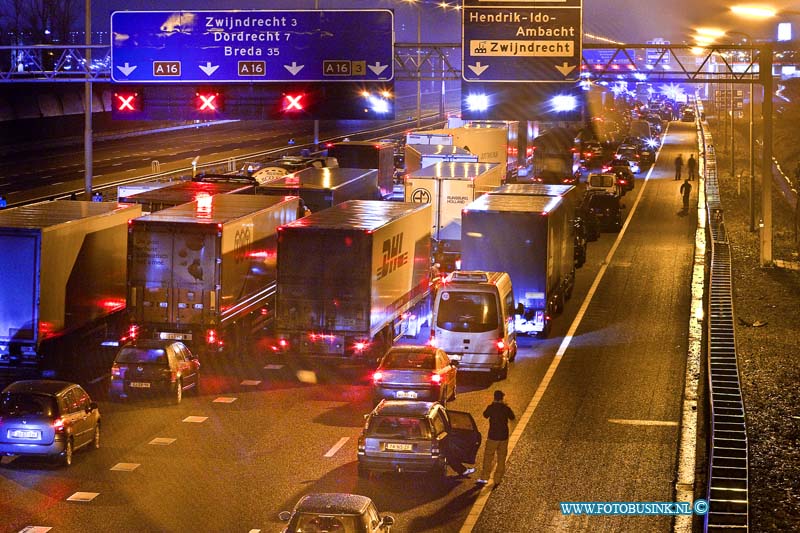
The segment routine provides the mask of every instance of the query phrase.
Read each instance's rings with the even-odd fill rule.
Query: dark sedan
[[[454,400],[456,396],[456,379],[457,369],[443,350],[427,345],[399,345],[393,347],[383,358],[373,374],[373,400],[376,404],[382,399],[419,400],[437,401],[444,405],[450,400]]]
[[[109,394],[112,400],[118,400],[137,395],[166,394],[174,404],[180,403],[185,390],[192,389],[195,394],[199,393],[199,361],[182,342],[171,340],[141,340],[123,346],[116,356],[111,371],[111,380],[109,388]]]

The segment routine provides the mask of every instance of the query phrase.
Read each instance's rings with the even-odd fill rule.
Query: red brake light
[[[373,381],[374,383],[378,383],[383,379],[383,375],[382,372],[378,371],[376,371],[373,375]]]
[[[55,431],[55,432],[60,433],[64,431],[65,429],[65,424],[63,419],[62,418],[58,418],[53,421],[52,425]]]
[[[215,330],[211,329],[209,329],[206,334],[206,342],[209,344],[215,344],[217,341],[217,334]]]
[[[286,348],[288,345],[288,341],[285,339],[281,339],[278,341],[278,345],[282,348]]]
[[[434,383],[440,383],[442,379],[440,374],[437,374],[435,373],[431,375],[431,382]]]
[[[367,347],[367,343],[362,341],[358,341],[354,345],[355,350],[360,352],[366,349]]]
[[[506,347],[505,342],[501,339],[496,342],[496,346],[499,351],[501,351],[505,349]]]

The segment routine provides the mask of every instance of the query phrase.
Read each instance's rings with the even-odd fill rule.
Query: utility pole
[[[773,111],[772,49],[771,45],[765,44],[760,48],[759,67],[759,74],[763,88],[762,108],[763,136],[761,190],[760,254],[760,266],[765,267],[773,265],[772,236],[772,155],[773,129],[772,117]]]
[[[85,41],[86,47],[84,67],[86,71],[86,80],[84,84],[84,148],[85,170],[85,188],[84,192],[85,200],[89,201],[92,199],[93,163],[93,157],[92,106],[93,102],[91,72],[91,63],[92,59],[91,50],[92,41],[91,28],[91,0],[85,0]]]

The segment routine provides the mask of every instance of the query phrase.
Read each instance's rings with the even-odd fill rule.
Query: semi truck
[[[517,332],[545,337],[550,334],[552,318],[563,310],[564,303],[571,295],[574,285],[575,272],[572,242],[567,223],[568,215],[564,200],[559,197],[486,194],[471,203],[462,212],[461,262],[463,270],[479,270],[509,272],[512,280],[516,310],[515,327]]]
[[[374,169],[348,168],[306,168],[260,185],[256,190],[260,194],[283,196],[293,195],[301,198],[305,206],[312,212],[316,212],[347,200],[359,199],[364,200],[373,200],[382,198],[378,183],[378,170]]]
[[[453,135],[446,130],[448,129],[440,129],[436,130],[430,130],[414,131],[406,133],[405,144],[407,145],[412,144],[416,145],[420,144],[441,145],[453,145]]]
[[[174,185],[177,181],[164,180],[156,181],[136,182],[124,184],[117,187],[117,197],[118,199],[130,197],[136,194],[143,193]]]
[[[406,202],[430,204],[432,208],[429,223],[432,239],[432,251],[434,260],[441,272],[449,272],[454,270],[460,256],[461,218],[462,209],[478,197],[495,189],[503,182],[502,166],[496,163],[438,163],[406,175],[404,185]]]
[[[65,200],[31,205],[0,211],[0,270],[3,274],[0,295],[0,374],[9,378],[42,377],[82,380],[99,367],[109,368],[111,360],[103,361],[102,342],[116,343],[124,333],[125,313],[126,232],[129,220],[141,215],[141,206]]]
[[[274,315],[277,227],[296,220],[299,204],[298,197],[276,197],[257,195],[215,195],[204,201],[187,203],[134,219],[128,227],[128,268],[127,301],[132,333],[141,338],[182,340],[197,353],[211,354],[229,349],[245,354],[249,349],[252,337],[271,325]]]
[[[408,145],[405,146],[405,173],[408,174],[420,169],[437,163],[460,162],[478,162],[478,157],[470,152],[453,145],[417,144]]]
[[[577,212],[581,200],[577,187],[572,185],[559,185],[532,183],[534,184],[526,184],[505,184],[493,190],[488,194],[558,197],[563,199],[567,216],[567,230],[573,237],[575,267],[580,268],[585,262],[587,241],[585,223]]]
[[[279,228],[278,251],[278,287],[275,331],[277,355],[374,365],[401,335],[417,337],[422,325],[430,321],[431,268],[430,261],[430,204],[352,200],[310,215]]]
[[[168,208],[210,197],[219,194],[255,194],[256,186],[255,182],[248,180],[245,184],[239,180],[233,179],[228,182],[219,182],[183,181],[175,183],[169,186],[142,192],[129,196],[117,198],[119,202],[138,204],[142,206],[142,213],[147,214]]]
[[[383,198],[388,198],[393,194],[394,182],[394,155],[397,144],[386,142],[354,141],[344,141],[328,145],[328,157],[336,158],[339,167],[357,169],[376,169],[378,185]]]

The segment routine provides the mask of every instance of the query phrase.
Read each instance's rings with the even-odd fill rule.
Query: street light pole
[[[759,74],[763,88],[762,110],[763,134],[761,194],[760,253],[760,263],[762,267],[771,266],[773,262],[772,247],[772,146],[773,139],[772,122],[773,107],[772,98],[773,91],[772,68],[772,47],[767,44],[760,47],[759,68]]]
[[[91,200],[92,192],[93,171],[92,116],[92,106],[93,102],[91,74],[91,46],[92,42],[91,29],[91,0],[85,0],[85,40],[86,50],[84,59],[85,61],[84,67],[86,71],[86,80],[84,84],[84,147],[85,179],[84,188],[85,200]]]
[[[421,38],[421,4],[417,3],[417,54],[416,63],[417,85],[417,128],[421,128],[421,58],[420,54]]]

